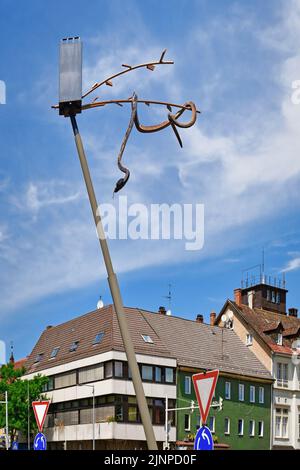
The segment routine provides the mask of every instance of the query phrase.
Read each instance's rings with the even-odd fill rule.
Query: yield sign
[[[47,413],[50,403],[50,401],[34,401],[36,402],[32,402],[32,404],[34,412],[37,425],[40,432],[42,432],[43,427],[46,417]]]
[[[215,389],[219,373],[217,369],[215,371],[211,371],[206,373],[202,373],[196,374],[192,376],[194,387],[196,394],[199,406],[202,422],[205,426],[209,412],[211,403]]]

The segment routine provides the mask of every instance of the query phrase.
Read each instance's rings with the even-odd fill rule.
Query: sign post
[[[44,424],[50,403],[50,401],[34,401],[36,402],[32,402],[32,404],[36,421],[39,431],[39,432],[35,437],[33,446],[34,450],[46,450],[47,448],[47,443],[45,435],[42,433]]]
[[[193,383],[199,406],[202,423],[202,427],[198,431],[195,439],[194,448],[196,450],[213,450],[213,438],[210,429],[206,425],[207,419],[210,409],[211,404],[219,374],[218,370],[208,372],[196,374],[192,376]]]

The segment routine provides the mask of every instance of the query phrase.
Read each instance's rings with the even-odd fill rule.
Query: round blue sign
[[[34,450],[46,450],[47,448],[47,443],[45,435],[42,433],[38,433],[35,437],[33,446]]]
[[[198,431],[195,438],[194,446],[194,450],[212,450],[214,449],[213,438],[211,432],[209,428],[205,426],[202,426]]]

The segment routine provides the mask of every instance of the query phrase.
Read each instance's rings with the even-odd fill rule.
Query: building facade
[[[298,357],[297,346],[299,347],[300,329],[300,320],[297,314],[297,309],[291,308],[287,313],[286,306],[286,297],[287,291],[283,285],[267,283],[265,277],[258,282],[244,288],[235,290],[235,300],[226,302],[216,320],[216,324],[231,328],[240,338],[249,350],[253,352],[269,371],[274,380],[272,391],[271,407],[272,411],[271,418],[271,430],[272,448],[295,449],[300,449],[300,369]],[[225,320],[231,316],[230,323]]]
[[[272,379],[268,371],[255,356],[232,331],[203,323],[201,315],[194,321],[167,315],[163,307],[156,313],[126,307],[125,312],[135,349],[158,447],[162,450],[166,437],[165,419],[166,400],[169,409],[186,406],[195,398],[191,383],[191,373],[201,370],[219,369],[221,374],[215,395],[223,397],[223,410],[210,416],[215,417],[214,432],[220,443],[233,449],[248,448],[269,448],[270,390]],[[51,403],[45,427],[45,431],[50,449],[91,449],[94,434],[96,449],[146,449],[146,442],[120,332],[113,306],[108,306],[56,326],[46,328],[35,346],[26,363],[27,372],[25,378],[30,378],[39,372],[49,378],[45,392]],[[198,407],[196,402],[195,411],[187,424],[185,413],[170,411],[167,418],[169,424],[168,443],[174,448],[196,431]],[[244,384],[244,400],[237,400],[237,391],[240,384]],[[251,403],[248,396],[251,386],[255,388],[255,400]],[[263,402],[258,402],[258,395],[263,388]],[[191,388],[190,393],[185,392],[188,380]],[[229,420],[227,433],[224,427],[227,416]],[[226,395],[224,387],[230,387],[230,395]],[[237,435],[240,418],[243,427]],[[253,426],[253,435],[249,435],[249,425]]]

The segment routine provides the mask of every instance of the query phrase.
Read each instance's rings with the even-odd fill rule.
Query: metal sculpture
[[[125,186],[129,179],[130,175],[130,171],[122,163],[123,154],[134,125],[140,133],[151,133],[160,131],[170,126],[174,132],[180,147],[183,147],[182,141],[178,131],[178,127],[183,129],[191,127],[195,124],[199,111],[194,103],[190,101],[182,105],[163,101],[145,100],[139,100],[135,92],[134,92],[131,98],[125,99],[119,99],[103,101],[99,101],[98,97],[89,103],[81,105],[81,111],[98,107],[102,107],[111,104],[115,104],[121,106],[126,103],[131,103],[131,115],[128,127],[121,145],[117,160],[118,169],[126,175],[117,181],[114,191],[115,194]],[[151,71],[154,71],[155,67],[161,65],[173,65],[174,61],[165,61],[164,59],[166,52],[166,48],[162,53],[159,60],[140,64],[133,66],[126,64],[121,64],[125,69],[107,78],[100,82],[96,82],[89,90],[82,95],[82,100],[104,85],[109,86],[113,86],[112,80],[129,72],[142,68],[146,68]],[[138,103],[142,103],[148,106],[152,104],[157,105],[162,105],[166,106],[169,112],[165,121],[155,125],[145,125],[141,124],[138,115]],[[190,121],[185,122],[178,121],[185,111],[190,111],[192,114]],[[171,108],[177,108],[178,110],[174,115]],[[53,106],[57,110],[58,105]]]

